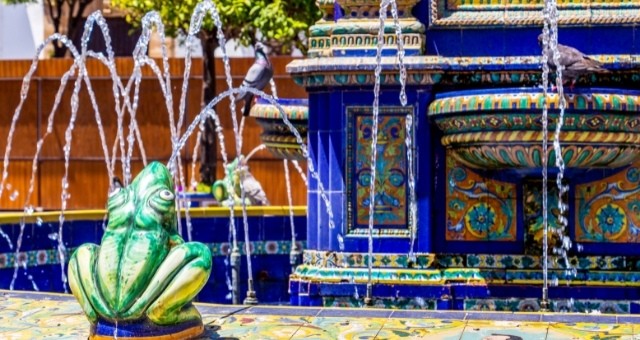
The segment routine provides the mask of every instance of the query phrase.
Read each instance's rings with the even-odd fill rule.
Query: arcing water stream
[[[146,164],[146,158],[135,116],[138,106],[140,81],[142,77],[141,69],[145,66],[149,66],[157,78],[166,99],[165,103],[169,116],[171,136],[173,148],[169,166],[181,187],[185,187],[183,172],[177,158],[185,143],[193,131],[193,124],[184,135],[180,136],[185,117],[186,95],[191,62],[190,48],[185,59],[185,78],[183,82],[177,123],[173,109],[168,58],[164,41],[164,29],[158,14],[154,12],[148,13],[142,20],[142,33],[134,52],[134,71],[125,87],[122,83],[116,69],[108,28],[100,12],[96,12],[89,17],[85,25],[79,53],[65,36],[55,34],[50,37],[39,47],[37,55],[49,43],[57,40],[66,45],[74,58],[74,63],[62,78],[48,121],[47,132],[39,140],[33,162],[31,185],[26,197],[25,206],[25,216],[32,214],[33,209],[29,203],[33,187],[34,177],[37,170],[37,161],[42,144],[51,131],[55,115],[67,82],[77,72],[72,98],[72,109],[70,121],[65,132],[65,175],[62,180],[62,208],[59,220],[59,232],[57,233],[58,251],[63,272],[66,261],[66,250],[63,240],[64,213],[68,198],[68,165],[71,148],[72,134],[79,107],[78,95],[83,83],[86,85],[100,134],[108,175],[107,182],[115,177],[116,156],[119,150],[123,169],[125,185],[131,180],[131,159],[136,141]],[[102,62],[109,70],[113,84],[113,89],[117,118],[117,133],[111,156],[102,126],[102,120],[85,66],[87,58],[93,58]],[[36,56],[23,82],[20,102],[14,113],[5,154],[2,180],[0,184],[0,198],[7,181],[12,137],[29,89],[30,80],[39,64]],[[210,116],[216,121],[216,127],[221,145],[224,165],[228,164],[219,120],[213,109],[214,105],[225,96],[232,96],[241,90],[231,88],[231,75],[228,57],[224,49],[225,43],[222,30],[218,29],[218,38],[223,50],[223,59],[225,63],[225,72],[230,89],[217,98],[200,113],[199,118]],[[212,15],[215,24],[221,27],[221,22],[214,4],[210,1],[205,1],[197,6],[192,17],[192,24],[186,44],[192,44],[206,14]],[[162,40],[163,64],[162,71],[153,59],[146,56],[151,33],[154,26]],[[88,41],[95,24],[99,27],[105,39],[107,55],[88,50]],[[243,203],[245,239],[250,281],[252,276],[246,208]],[[319,188],[323,197],[333,224],[333,218],[324,188]],[[241,156],[242,135],[236,134],[237,155]],[[238,250],[233,217],[230,220],[234,247]],[[125,134],[124,119],[127,112],[129,113],[129,133]],[[287,124],[297,138],[298,143],[302,143],[302,139],[291,123]],[[286,123],[288,122],[280,105],[272,101],[279,109]],[[187,230],[190,238],[191,230],[187,208]],[[21,233],[15,252],[19,254],[22,237]],[[309,171],[315,179],[319,177],[311,165]],[[0,230],[1,234],[13,248],[10,238]],[[235,104],[231,99],[231,112],[235,112]],[[302,145],[304,156],[308,157],[306,146]],[[16,274],[20,264],[16,261],[14,265]],[[265,97],[263,92],[253,94]],[[20,228],[24,231],[24,218]],[[238,131],[236,123],[233,130]],[[66,283],[66,276],[61,279]],[[233,216],[233,205],[230,211]],[[245,194],[241,189],[243,198]]]

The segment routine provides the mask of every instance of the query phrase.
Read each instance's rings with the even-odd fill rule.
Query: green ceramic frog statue
[[[216,199],[221,205],[228,206],[232,204],[239,207],[242,203],[240,182],[245,190],[245,205],[270,205],[269,201],[261,185],[250,172],[245,158],[241,157],[235,159],[225,167],[225,177],[215,182],[211,189],[212,193]]]
[[[93,244],[83,244],[70,257],[68,273],[70,288],[92,325],[103,320],[110,323],[145,322],[160,326],[175,325],[183,323],[199,323],[201,329],[201,316],[191,302],[207,281],[211,271],[212,261],[210,250],[203,244],[195,242],[185,242],[177,233],[174,186],[169,172],[164,165],[155,162],[148,165],[128,187],[115,189],[109,196],[107,207],[108,211],[108,223],[100,246]]]

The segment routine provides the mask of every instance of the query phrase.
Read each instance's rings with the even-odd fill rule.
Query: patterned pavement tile
[[[549,328],[547,340],[566,339],[583,339],[587,340],[591,339],[595,340],[633,338],[633,325],[629,324],[609,324],[579,323],[552,323]]]
[[[429,339],[458,340],[461,336],[465,327],[466,321],[456,320],[422,319],[394,319],[387,320],[375,339],[395,339],[399,338],[406,339]]]
[[[533,322],[505,321],[487,321],[469,320],[460,339],[461,340],[545,340],[549,326],[549,323]]]
[[[10,297],[0,302],[0,339],[70,339],[87,338],[89,329],[87,320],[75,300],[65,302],[41,299],[35,300]]]
[[[214,332],[217,337],[252,340],[255,339],[290,339],[296,332],[300,328],[309,322],[308,317],[284,316],[256,315],[233,315],[225,318],[218,319],[211,325],[220,327]]]
[[[357,339],[374,339],[385,323],[388,320],[384,318],[365,318],[343,317],[312,317],[308,325],[303,325],[295,334],[293,339],[342,339],[346,340]]]

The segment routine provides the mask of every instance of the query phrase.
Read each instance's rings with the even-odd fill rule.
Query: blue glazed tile
[[[309,154],[309,158],[313,164],[314,169],[317,175],[319,175],[318,171],[320,171],[321,162],[321,150],[319,150],[320,146],[319,142],[320,138],[318,132],[313,132],[309,131],[307,139],[308,150]],[[318,181],[309,168],[307,172],[308,184],[308,191],[313,191],[317,190],[318,186]]]
[[[320,198],[318,192],[308,192],[307,199],[307,241],[307,247],[310,249],[316,249],[320,246],[319,241],[319,230],[320,226],[319,221],[319,203]]]
[[[333,230],[328,226],[329,222],[329,216],[326,214],[327,222],[325,227],[328,231],[329,237],[329,249],[335,251],[342,251],[340,241],[344,236],[346,232],[346,210],[345,212],[346,205],[344,192],[334,192],[329,195],[329,199],[333,216],[332,220],[335,226]],[[323,200],[320,204],[320,208],[326,213],[326,207]],[[344,250],[349,250],[343,245]]]
[[[255,306],[238,312],[238,314],[249,315],[268,315],[291,316],[316,316],[321,310],[321,308],[305,308],[279,307],[275,307]]]
[[[214,306],[205,304],[196,303],[197,308],[202,314],[227,315],[235,314],[240,313],[251,308],[252,307],[246,306],[238,306],[232,305],[222,306],[218,305]]]
[[[320,317],[356,317],[379,318],[387,318],[394,312],[391,310],[378,310],[356,309],[331,309],[327,308],[322,310],[315,316]]]
[[[346,180],[345,165],[344,160],[345,150],[345,143],[344,145],[345,138],[343,130],[341,128],[340,130],[331,132],[329,135],[329,151],[328,155],[329,161],[329,184],[328,189],[334,192],[343,192],[347,189],[345,188]]]
[[[413,297],[421,297],[427,299],[438,299],[444,296],[451,296],[450,286],[446,285],[441,286],[439,285],[426,285],[422,286],[410,285],[386,285],[378,284],[373,286],[373,294],[376,296],[391,296],[412,298]]]
[[[483,320],[506,321],[520,321],[539,322],[542,318],[541,314],[537,313],[527,313],[489,312],[469,312],[467,316],[467,320]]]
[[[330,139],[330,133],[327,131],[322,131],[318,133],[318,157],[316,162],[320,179],[323,185],[325,190],[329,190],[330,187],[329,182],[329,176],[331,169],[332,164],[330,162],[332,154]]]
[[[617,323],[622,324],[640,324],[640,316],[634,315],[620,315],[616,317],[617,319]]]
[[[586,43],[581,41],[577,48],[587,54],[630,54],[634,44],[634,28],[630,26],[619,26],[615,27],[601,27],[591,30],[589,35],[584,38],[589,39]],[[575,36],[563,43],[568,44],[573,44]],[[563,39],[559,38],[562,44]]]
[[[465,52],[463,55],[478,56],[488,56],[492,55],[501,56],[505,54],[505,45],[503,29],[494,29],[490,30],[480,29],[464,29],[461,34],[461,45]],[[487,38],[489,36],[492,38]]]
[[[461,50],[462,44],[461,45],[462,37],[462,30],[458,29],[430,29],[427,34],[426,49],[428,55],[452,56],[454,57],[463,55]]]
[[[433,319],[456,320],[464,320],[468,312],[462,311],[431,311],[427,310],[423,311],[413,310],[394,310],[392,315],[389,317],[394,318],[412,318],[416,319],[420,318],[425,319]]]
[[[580,314],[542,314],[541,321],[544,322],[551,322],[570,323],[581,322],[604,323],[616,323],[616,316],[612,315],[602,315]]]

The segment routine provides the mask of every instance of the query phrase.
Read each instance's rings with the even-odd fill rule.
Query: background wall
[[[17,124],[10,155],[9,176],[0,203],[0,209],[22,209],[25,203],[37,139],[46,132],[46,125],[62,75],[66,72],[72,63],[70,59],[41,60],[31,81],[28,96]],[[94,114],[85,85],[80,93],[79,111],[73,134],[69,172],[69,209],[104,208],[109,181]],[[53,131],[46,139],[39,159],[31,205],[47,210],[60,208],[61,180],[64,173],[64,136],[71,110],[70,103],[74,79],[70,79],[55,117]],[[149,69],[145,69],[140,89],[140,101],[137,117],[148,159],[166,162],[171,152],[169,121],[160,88],[156,78]],[[31,61],[21,60],[17,61],[0,61],[0,151],[4,151],[7,144],[6,140],[15,109],[19,102],[22,79],[29,69]],[[117,124],[112,84],[106,68],[97,62],[89,62],[87,67],[96,96],[110,151],[115,139]],[[262,183],[271,202],[276,205],[287,204],[282,161],[273,157],[268,151],[261,151],[252,157],[249,165],[254,176]],[[290,57],[273,58],[276,82],[280,97],[303,98],[307,96],[304,89],[295,85],[285,71],[285,65],[291,61]],[[191,122],[201,108],[202,60],[193,61],[187,100],[187,122]],[[230,160],[235,157],[235,142],[228,105],[230,101],[226,100],[217,106],[224,130],[226,148]],[[177,112],[182,81],[184,60],[172,58],[170,65],[174,103]],[[243,153],[247,153],[259,144],[260,126],[252,119],[247,119],[244,131]],[[234,86],[239,86],[247,70],[253,62],[253,58],[231,59]],[[306,190],[300,176],[292,169],[293,204],[306,205]],[[182,162],[187,170],[187,183],[190,183],[192,156],[195,140],[195,133],[183,153]],[[117,69],[124,81],[131,72],[134,62],[129,58],[117,59]],[[216,81],[218,93],[227,88],[221,60],[217,60],[216,67],[218,74]],[[137,149],[132,164],[134,175],[142,168],[142,160]],[[222,177],[222,159],[218,156],[218,177]],[[121,166],[118,162],[116,170],[121,173]],[[199,178],[196,165],[196,179]]]

